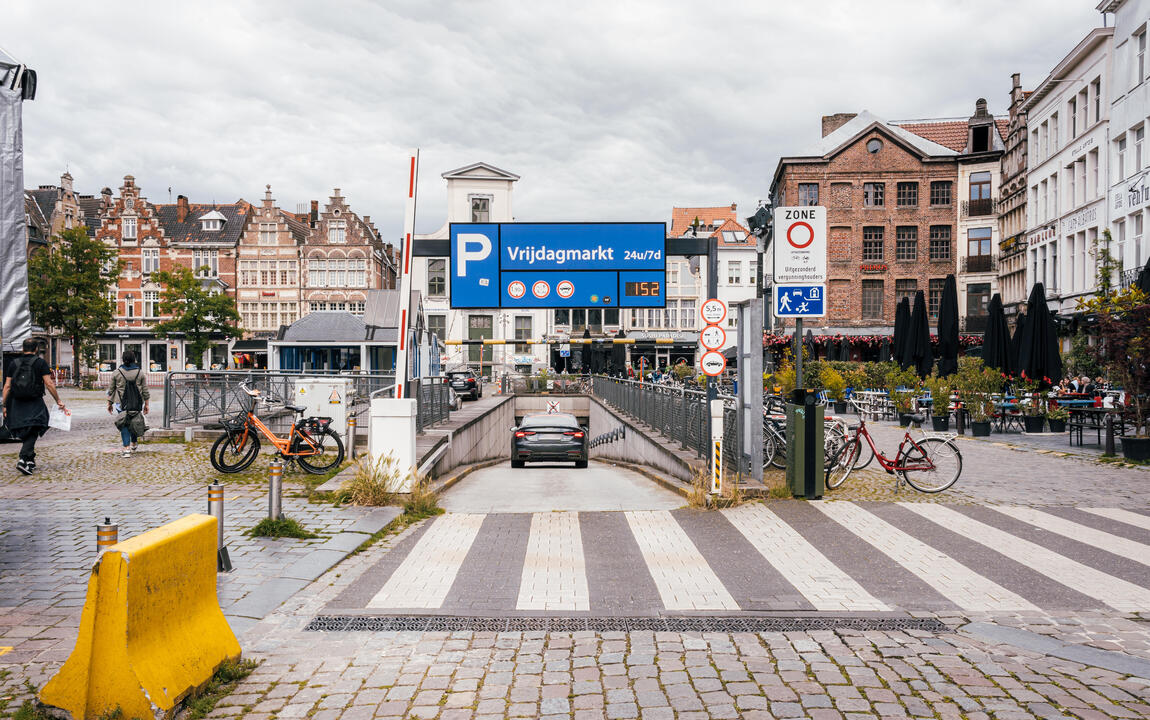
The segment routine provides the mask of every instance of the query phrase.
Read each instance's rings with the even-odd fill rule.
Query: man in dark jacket
[[[66,409],[58,394],[51,371],[47,363],[37,354],[38,342],[30,338],[23,341],[23,354],[10,363],[5,376],[1,402],[5,410],[5,423],[14,436],[22,441],[22,446],[16,466],[18,471],[25,475],[31,475],[35,468],[35,445],[38,438],[46,432],[49,422],[48,410],[43,399],[45,389],[51,394],[60,410]],[[30,364],[35,384],[34,397],[18,397],[13,388],[13,380],[25,364]]]

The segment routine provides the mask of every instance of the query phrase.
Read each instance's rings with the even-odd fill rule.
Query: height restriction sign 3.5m
[[[827,223],[826,208],[821,206],[779,207],[774,210],[774,279],[776,283],[821,284],[826,282],[827,252]]]

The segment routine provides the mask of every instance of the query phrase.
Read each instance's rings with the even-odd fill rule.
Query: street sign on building
[[[712,298],[705,301],[700,308],[700,314],[705,323],[712,325],[720,323],[725,319],[727,312],[726,306],[722,301]]]
[[[796,318],[821,317],[826,314],[826,285],[775,285],[774,290],[774,309],[776,317],[792,317]]]
[[[774,224],[774,279],[775,283],[818,284],[826,283],[827,255],[827,219],[826,208],[821,206],[781,207],[775,209]]]
[[[617,308],[666,307],[666,228],[664,223],[452,223],[450,227],[450,303],[452,308],[575,308],[604,307]]]
[[[726,360],[722,353],[714,350],[704,353],[701,357],[699,363],[700,368],[704,374],[712,377],[720,375],[726,369]]]

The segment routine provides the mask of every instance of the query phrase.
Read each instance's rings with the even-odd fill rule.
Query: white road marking
[[[978,611],[1040,610],[1032,603],[973,571],[944,553],[904,532],[853,503],[836,501],[812,501],[810,504],[883,553],[918,577],[963,610]]]
[[[763,505],[744,505],[739,507],[722,511],[727,520],[756,548],[766,561],[774,567],[820,611],[886,611],[891,609],[886,604],[874,597],[849,575],[841,570],[793,528]]]
[[[1128,612],[1145,611],[1150,605],[1150,590],[1102,572],[1009,533],[980,522],[954,510],[940,505],[921,503],[901,503],[903,507],[1008,557],[1062,584],[1118,610]]]
[[[1062,517],[1031,508],[1019,506],[988,506],[996,511],[1053,533],[1058,534],[1145,565],[1150,565],[1150,546],[1071,521]]]
[[[517,605],[518,610],[546,610],[589,611],[589,593],[578,513],[567,512],[533,513]]]
[[[1150,530],[1150,516],[1118,508],[1084,508],[1079,508],[1080,510],[1111,519],[1141,528],[1145,530]]]
[[[668,511],[637,511],[626,513],[629,526],[658,589],[665,608],[669,610],[739,610],[737,604],[687,534]]]
[[[409,608],[432,609],[441,607],[473,543],[486,516],[482,514],[459,514],[449,513],[436,518],[380,591],[366,606],[370,608]]]

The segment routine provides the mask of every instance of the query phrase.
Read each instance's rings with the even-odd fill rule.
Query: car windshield
[[[464,379],[470,377],[471,375],[470,371],[456,371],[452,372],[448,372],[448,376],[453,379]]]
[[[574,429],[580,429],[578,423],[575,417],[569,414],[539,414],[525,417],[520,427],[524,428],[543,427],[568,427]]]

